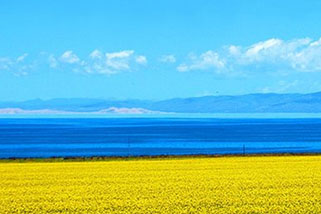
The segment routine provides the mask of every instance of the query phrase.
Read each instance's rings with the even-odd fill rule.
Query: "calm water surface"
[[[209,154],[261,153],[306,152],[321,152],[321,119],[241,119],[185,118],[105,118],[101,119],[93,118],[82,119],[78,118],[54,118],[48,119],[43,118],[39,119],[0,119],[0,158],[17,157],[42,157],[65,156],[117,156],[140,155]]]

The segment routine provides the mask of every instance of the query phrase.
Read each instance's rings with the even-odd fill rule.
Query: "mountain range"
[[[317,113],[321,112],[321,92],[316,93],[302,94],[279,94],[273,93],[238,95],[234,96],[209,96],[185,98],[177,98],[158,101],[146,100],[118,100],[78,98],[65,98],[45,100],[38,99],[19,102],[0,102],[0,113],[4,114],[25,113],[68,113],[126,113],[158,113],[162,112],[181,113]]]

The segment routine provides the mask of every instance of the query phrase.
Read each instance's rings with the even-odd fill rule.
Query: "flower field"
[[[75,162],[56,162],[38,163],[34,162],[20,163],[0,163],[0,213],[321,213],[321,156],[264,156],[258,157],[183,158],[147,159]]]

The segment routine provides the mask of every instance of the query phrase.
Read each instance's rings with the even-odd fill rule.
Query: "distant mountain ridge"
[[[70,111],[57,110],[47,109],[31,110],[27,110],[19,108],[0,108],[0,114],[48,114],[85,114],[114,114],[162,114],[162,112],[152,111],[146,109],[140,108],[122,108],[110,107],[110,108],[97,111],[85,112],[74,111],[68,110]]]
[[[139,113],[158,112],[189,113],[317,113],[321,112],[321,92],[316,93],[304,94],[277,94],[273,93],[265,94],[252,94],[233,96],[211,96],[184,98],[177,98],[159,101],[141,100],[118,100],[92,99],[82,98],[41,100],[39,99],[20,102],[0,102],[0,109],[21,109],[25,111],[36,110],[47,110],[60,112],[109,112],[113,113],[122,112],[141,112]],[[105,109],[115,109],[107,111]]]

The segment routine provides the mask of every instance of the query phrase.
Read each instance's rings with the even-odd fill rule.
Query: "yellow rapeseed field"
[[[202,158],[146,159],[126,161],[67,162],[45,163],[0,163],[0,213],[172,213],[321,213],[321,156],[271,156],[267,157],[236,157]]]

